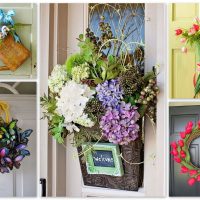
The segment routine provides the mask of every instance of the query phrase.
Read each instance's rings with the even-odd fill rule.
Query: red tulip
[[[183,30],[182,32],[182,29],[176,29],[175,32],[177,33],[175,33],[177,36],[181,34],[182,34]]]
[[[178,156],[178,151],[175,149],[174,148],[172,152],[171,150],[171,154],[175,156]]]
[[[186,133],[184,132],[180,132],[180,137],[183,139],[185,139],[186,135]]]
[[[176,142],[173,142],[170,144],[172,148],[176,149],[177,147],[177,146]]]
[[[184,166],[181,166],[181,173],[187,173],[188,172],[188,168]]]
[[[193,24],[193,28],[197,31],[199,31],[199,25],[195,24]]]
[[[200,119],[198,122],[198,129],[200,129]]]
[[[190,178],[188,181],[188,183],[190,186],[195,185],[193,184],[197,181],[196,180],[195,178]]]
[[[197,170],[191,170],[189,171],[190,175],[191,176],[192,176],[197,174]]]
[[[180,161],[182,160],[178,157],[175,157],[174,160],[175,161],[178,163],[182,162]]]
[[[187,127],[193,127],[193,123],[194,122],[190,121],[187,123]]]
[[[193,27],[189,29],[189,31],[188,35],[194,35],[196,32],[195,28]]]
[[[180,156],[183,158],[187,157],[186,156],[185,152],[182,150],[180,152]]]
[[[185,131],[186,134],[190,134],[192,132],[192,128],[191,127],[187,127]]]
[[[197,176],[197,181],[200,181],[200,175]]]
[[[178,143],[180,147],[183,147],[184,145],[184,141],[183,140],[179,140]]]

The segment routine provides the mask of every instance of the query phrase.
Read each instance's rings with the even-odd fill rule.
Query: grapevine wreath
[[[190,178],[188,180],[188,184],[191,186],[195,184],[195,182],[200,182],[200,168],[197,167],[193,165],[193,164],[191,161],[189,149],[191,142],[197,138],[200,137],[200,120],[196,126],[193,126],[193,122],[189,121],[186,126],[185,129],[185,131],[181,132],[180,133],[180,140],[178,140],[178,142],[175,141],[171,143],[171,147],[172,149],[171,153],[174,157],[174,161],[181,165],[181,173],[186,174],[188,174]]]
[[[26,148],[29,140],[28,139],[32,132],[32,130],[30,129],[23,131],[17,126],[17,120],[13,120],[9,121],[8,103],[0,101],[0,108],[1,114],[5,113],[5,122],[1,116],[0,119],[0,172],[3,173],[9,173],[9,171],[13,169],[13,167],[17,168],[18,170],[19,166],[20,168],[21,162],[25,157],[30,155],[30,153]]]

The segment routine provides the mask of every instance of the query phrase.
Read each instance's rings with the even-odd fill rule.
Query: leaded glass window
[[[89,4],[89,28],[94,32],[96,36],[101,37],[101,28],[99,25],[102,21],[110,26],[112,32],[114,37],[119,39],[123,41],[128,45],[126,46],[121,42],[118,43],[117,49],[105,50],[107,54],[109,53],[113,53],[117,55],[124,52],[128,50],[129,56],[132,55],[134,64],[141,65],[142,69],[144,66],[144,39],[145,41],[144,34],[144,18],[145,4],[137,3],[126,3],[122,4]]]

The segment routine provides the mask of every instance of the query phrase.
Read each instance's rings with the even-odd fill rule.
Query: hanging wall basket
[[[131,191],[138,191],[139,187],[141,187],[143,182],[143,164],[142,164],[144,152],[143,151],[143,143],[142,141],[139,137],[138,139],[126,145],[119,146],[120,152],[120,153],[123,157],[123,159],[118,155],[122,162],[122,166],[123,174],[124,175],[118,176],[99,174],[89,174],[88,171],[86,162],[84,157],[82,156],[79,157],[80,165],[83,179],[84,185],[88,186],[101,187],[106,188],[117,189]],[[82,148],[78,148],[78,153],[81,154],[82,150]],[[106,171],[105,170],[107,167],[102,167],[102,171]],[[108,145],[110,144],[109,142]]]
[[[73,145],[77,147],[83,179],[85,185],[108,188],[135,191],[142,185],[143,175],[143,151],[144,117],[148,117],[154,126],[156,121],[156,109],[157,95],[159,92],[156,79],[157,74],[155,66],[150,72],[144,74],[142,60],[144,60],[144,43],[132,42],[137,46],[134,50],[132,58],[129,53],[130,44],[129,44],[113,35],[110,26],[102,21],[99,25],[102,32],[102,37],[96,37],[88,27],[85,34],[80,34],[78,39],[79,43],[80,51],[70,56],[66,61],[65,65],[56,65],[54,68],[48,81],[50,92],[48,98],[45,94],[41,99],[41,104],[44,110],[44,116],[48,118],[49,122],[49,130],[53,137],[60,143],[64,145],[64,139],[69,135],[73,133]],[[116,44],[119,48],[119,52],[115,52]],[[108,53],[104,52],[108,49]]]
[[[2,60],[5,65],[0,67],[0,71],[5,70],[9,70],[14,71],[21,66],[30,55],[30,51],[24,47],[21,43],[15,42],[14,38],[10,35],[8,35],[0,44],[0,59]]]

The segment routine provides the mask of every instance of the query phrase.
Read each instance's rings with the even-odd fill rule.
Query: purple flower
[[[108,80],[102,83],[97,85],[96,89],[97,93],[97,96],[100,102],[102,102],[102,105],[105,107],[113,107],[113,108],[117,107],[122,99],[123,92],[121,88],[117,79],[111,79],[113,80]]]
[[[137,110],[137,107],[133,106],[130,105],[132,104],[126,104],[125,102],[121,102],[121,104],[119,104],[118,108],[115,108],[109,107],[107,111],[104,116],[101,117],[100,123],[100,127],[102,130],[104,136],[111,142],[116,144],[125,145],[132,141],[133,141],[138,138],[139,126],[137,122],[140,116]]]

